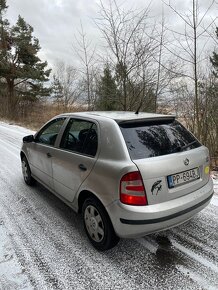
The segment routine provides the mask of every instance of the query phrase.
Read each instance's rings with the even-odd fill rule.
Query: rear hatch
[[[188,194],[200,188],[208,182],[209,176],[209,156],[208,149],[204,146],[181,124],[173,117],[166,117],[152,120],[128,121],[120,122],[119,124],[132,160],[138,168],[141,174],[144,184],[148,201],[148,204],[156,204],[177,198]]]

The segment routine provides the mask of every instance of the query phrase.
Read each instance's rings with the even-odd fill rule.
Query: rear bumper
[[[143,206],[131,206],[125,205],[117,201],[107,207],[108,212],[109,214],[116,233],[120,237],[127,238],[143,236],[147,234],[164,230],[178,225],[186,221],[191,218],[209,204],[211,198],[213,194],[213,183],[211,179],[206,185],[199,189],[189,194],[179,198],[162,203],[153,205]]]

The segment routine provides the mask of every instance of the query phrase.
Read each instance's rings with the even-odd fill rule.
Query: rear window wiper
[[[198,141],[196,140],[193,141],[183,146],[179,146],[174,150],[170,153],[181,152],[183,151],[192,145],[196,143],[198,143]]]

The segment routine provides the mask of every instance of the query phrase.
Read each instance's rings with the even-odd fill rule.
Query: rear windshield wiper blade
[[[192,145],[198,142],[199,141],[195,140],[181,147],[179,145],[175,150],[174,149],[172,153],[177,152],[182,152],[183,151]]]

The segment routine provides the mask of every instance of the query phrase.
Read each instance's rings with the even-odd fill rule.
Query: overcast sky
[[[98,17],[99,7],[99,0],[8,0],[7,2],[9,6],[7,17],[12,25],[16,22],[18,15],[21,15],[34,29],[34,34],[39,40],[42,48],[40,54],[41,59],[46,60],[52,67],[56,62],[58,60],[62,60],[70,64],[74,64],[76,56],[72,48],[73,43],[75,43],[75,35],[80,26],[80,20],[83,23],[84,29],[88,36],[93,42],[98,44],[102,42],[97,28],[94,23],[93,19]],[[157,21],[161,21],[162,1],[160,0],[155,0],[151,1],[143,0],[126,0],[118,3],[124,3],[125,7],[130,8],[145,8],[150,2],[150,16],[154,17]],[[184,13],[188,13],[191,4],[191,0],[171,0],[171,3],[180,11]],[[171,11],[164,7],[164,11],[167,22],[175,29],[179,28],[180,23],[177,17]],[[215,4],[208,13],[207,17],[207,21],[218,16],[218,4]],[[212,0],[199,0],[201,14],[204,14],[205,10],[210,4]],[[104,4],[108,2],[106,0],[102,0]]]

